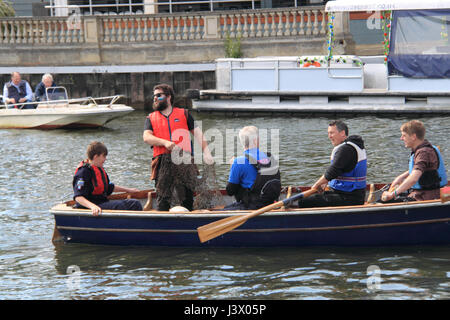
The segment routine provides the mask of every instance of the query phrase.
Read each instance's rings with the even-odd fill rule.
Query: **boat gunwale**
[[[12,108],[6,109],[0,109],[0,115],[7,116],[14,116],[18,115],[23,116],[32,116],[66,114],[70,114],[76,112],[83,112],[83,114],[89,114],[96,113],[99,111],[107,110],[109,112],[115,112],[134,111],[134,108],[131,107],[124,104],[119,104],[108,106],[107,104],[103,104],[95,106],[83,105],[78,104],[76,105],[72,105],[55,107],[51,107],[31,109],[16,109]]]
[[[54,206],[48,211],[55,216],[80,216],[96,218],[154,218],[221,218],[248,214],[252,210],[220,211],[212,211],[200,210],[187,213],[177,213],[166,211],[158,211],[154,210],[148,211],[103,210],[101,215],[97,216],[93,216],[90,209],[78,209],[72,208],[63,203]],[[417,209],[432,207],[450,206],[450,203],[443,203],[439,199],[431,200],[402,203],[376,204],[370,204],[353,206],[306,208],[278,209],[259,216],[261,217],[311,215],[344,214],[371,213],[383,211],[391,211]]]

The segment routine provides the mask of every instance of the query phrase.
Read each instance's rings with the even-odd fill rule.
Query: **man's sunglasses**
[[[161,96],[165,96],[165,94],[164,93],[158,93],[153,95],[153,100],[155,97],[160,98]]]

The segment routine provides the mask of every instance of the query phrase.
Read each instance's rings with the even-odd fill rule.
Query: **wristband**
[[[394,190],[394,195],[395,199],[399,197],[398,196],[396,190]]]

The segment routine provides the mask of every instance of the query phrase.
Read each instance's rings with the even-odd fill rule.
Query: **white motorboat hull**
[[[103,126],[110,121],[123,116],[133,111],[133,108],[122,104],[108,105],[86,105],[73,104],[63,106],[59,105],[42,107],[40,106],[35,109],[0,109],[0,128],[28,128],[45,129],[68,128],[97,127]]]

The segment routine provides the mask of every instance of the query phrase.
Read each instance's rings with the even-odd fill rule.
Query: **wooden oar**
[[[287,198],[291,197],[292,193],[292,186],[289,186],[288,189],[286,197]],[[284,204],[281,208],[281,209],[285,209],[285,208]]]
[[[450,201],[450,186],[448,186],[440,189],[440,198],[442,203],[444,203],[448,201]]]
[[[199,238],[202,243],[212,239],[230,231],[238,227],[243,224],[249,219],[257,216],[268,211],[279,208],[292,202],[302,198],[305,198],[317,192],[317,189],[311,189],[304,192],[269,205],[254,211],[248,214],[228,217],[208,224],[197,228]]]

